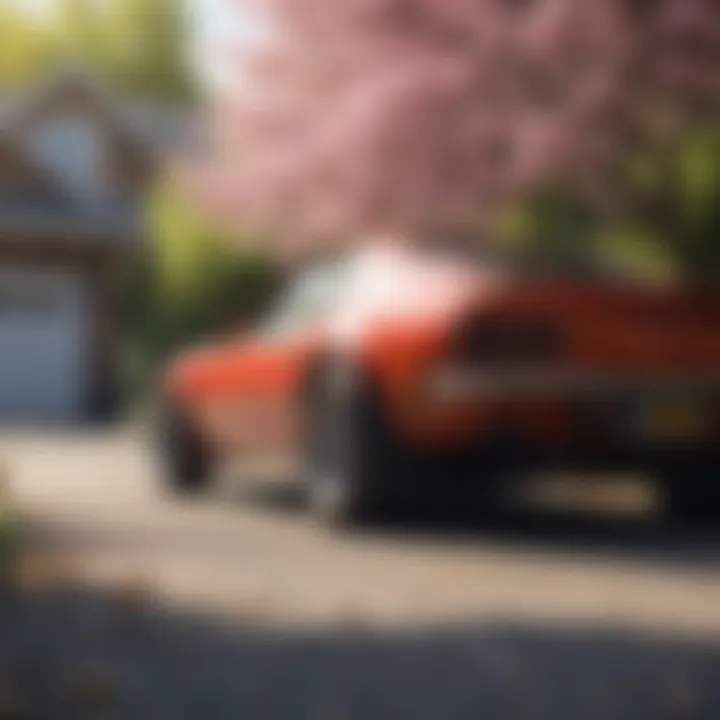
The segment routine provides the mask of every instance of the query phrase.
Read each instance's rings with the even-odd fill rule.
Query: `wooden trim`
[[[12,183],[3,183],[2,192],[17,190],[26,192],[31,190],[37,193],[44,193],[51,197],[63,197],[65,192],[58,180],[25,151],[12,139],[4,136],[0,132],[0,175],[4,172],[12,179]],[[19,185],[19,188],[13,187]]]
[[[0,224],[0,263],[9,263],[36,264],[40,266],[55,266],[75,268],[90,268],[117,260],[127,253],[127,244],[108,243],[105,237],[94,237],[85,242],[70,242],[56,233],[46,233],[30,236],[26,233],[17,233],[5,235]]]

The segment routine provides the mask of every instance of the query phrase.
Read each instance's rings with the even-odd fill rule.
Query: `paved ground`
[[[280,623],[330,622],[348,615],[360,615],[371,621],[410,622],[473,618],[501,614],[524,618],[603,620],[687,631],[720,632],[720,536],[706,531],[674,531],[642,521],[619,524],[510,515],[471,528],[451,522],[406,519],[387,527],[349,535],[322,529],[305,517],[292,487],[250,477],[228,478],[213,496],[196,503],[174,501],[163,493],[143,442],[130,433],[94,436],[13,436],[0,443],[16,499],[30,520],[54,548],[60,548],[89,577],[113,582],[130,577],[151,579],[161,593],[176,602],[240,613],[246,608]]]
[[[54,593],[4,608],[0,620],[0,718],[3,704],[3,661],[14,684],[35,697],[37,717],[58,717],[57,688],[47,677],[89,662],[111,667],[120,698],[104,716],[122,718],[205,717],[411,718],[720,717],[720,530],[671,530],[649,520],[602,522],[513,513],[473,526],[447,520],[411,519],[363,533],[339,534],[320,529],[303,516],[292,487],[251,479],[225,480],[214,496],[192,505],[164,497],[142,442],[130,434],[44,436],[15,433],[0,440],[0,453],[10,475],[12,490],[39,547],[53,551],[74,582]],[[86,682],[85,695],[102,698],[103,676]],[[154,599],[140,615],[136,605],[149,593]],[[25,676],[17,679],[17,663],[24,658]]]

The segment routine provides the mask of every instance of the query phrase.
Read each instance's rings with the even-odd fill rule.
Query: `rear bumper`
[[[508,437],[494,441],[482,436],[474,443],[450,450],[426,451],[414,456],[422,471],[417,475],[434,486],[440,484],[477,486],[496,479],[546,471],[571,472],[576,478],[590,478],[593,474],[634,473],[645,474],[661,479],[674,477],[678,468],[691,469],[702,477],[712,477],[720,468],[720,450],[716,445],[704,443],[678,445],[674,447],[652,444],[594,449],[571,447],[560,448],[534,444],[523,439]]]
[[[571,443],[560,446],[540,445],[519,437],[513,440],[509,438],[500,444],[488,443],[488,438],[482,438],[471,448],[465,448],[461,454],[473,455],[479,460],[485,459],[503,466],[530,469],[546,468],[585,471],[661,471],[666,467],[675,467],[680,463],[689,462],[717,467],[720,461],[720,450],[715,442],[689,442],[672,444],[631,442],[592,446]]]
[[[430,379],[427,389],[428,395],[436,401],[444,403],[475,401],[487,401],[554,398],[597,400],[621,399],[631,395],[654,393],[701,393],[720,394],[720,375],[686,375],[675,373],[647,373],[623,374],[608,372],[583,370],[579,371],[553,368],[542,370],[514,370],[503,372],[469,372],[457,368],[442,368]]]
[[[505,454],[533,458],[540,463],[612,466],[645,465],[649,459],[720,449],[720,378],[667,376],[623,377],[590,373],[556,373],[539,373],[437,375],[431,382],[421,406],[411,407],[398,420],[406,436],[416,449],[453,450],[472,448],[505,448]],[[664,412],[663,427],[657,427],[660,411]]]

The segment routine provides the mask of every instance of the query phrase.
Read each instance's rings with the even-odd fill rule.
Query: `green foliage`
[[[176,0],[111,0],[102,4],[81,0],[63,0],[60,7],[59,23],[67,39],[66,51],[70,54],[76,53],[79,60],[98,67],[119,85],[135,93],[173,100],[186,98],[191,92],[190,72],[187,63],[187,21],[183,3]]]
[[[17,514],[9,495],[8,480],[4,467],[0,472],[0,591],[2,586],[8,582],[11,565],[17,553],[21,536],[21,529]]]
[[[530,266],[538,270],[548,269],[572,272],[585,272],[597,266],[599,258],[598,247],[600,220],[587,205],[572,196],[572,192],[566,189],[554,188],[540,191],[505,208],[498,219],[498,229],[502,240],[514,251],[520,254]]]
[[[59,52],[59,38],[50,23],[38,21],[36,17],[20,10],[17,5],[0,3],[0,85],[6,87],[18,85],[36,76],[55,61]]]
[[[184,3],[173,0],[57,0],[45,12],[22,12],[20,3],[0,6],[0,83],[6,86],[19,85],[48,71],[65,61],[77,62],[92,68],[113,84],[130,92],[168,101],[185,101],[194,94],[193,79],[188,66],[188,21]]]
[[[718,276],[720,272],[720,126],[700,130],[690,136],[680,149],[678,160],[678,174],[680,178],[680,186],[677,198],[683,226],[686,232],[686,241],[691,247],[691,251],[697,259],[697,263],[704,274]]]
[[[678,159],[679,170],[681,181],[681,194],[680,198],[689,221],[702,224],[712,220],[717,209],[717,202],[720,197],[720,128],[711,128],[697,131],[686,140],[681,147]]]
[[[572,187],[545,189],[506,208],[500,215],[498,226],[502,240],[538,266],[547,266],[578,272],[591,268],[607,273],[661,280],[680,278],[717,281],[720,276],[720,127],[715,125],[692,128],[670,151],[656,155],[645,154],[628,158],[622,209],[613,218],[594,213],[577,197]]]
[[[720,278],[720,125],[698,125],[687,133],[670,152],[658,156],[645,158],[644,182],[637,181],[629,186],[627,193],[629,210],[626,223],[619,237],[644,235],[646,243],[658,246],[658,253],[670,258],[676,273],[692,279]]]
[[[598,244],[598,251],[600,262],[612,275],[635,277],[662,282],[666,282],[676,278],[678,274],[677,259],[672,252],[672,248],[659,240],[656,234],[641,227],[611,226],[602,229]]]
[[[151,373],[155,366],[178,349],[219,333],[240,332],[265,306],[278,285],[278,271],[269,260],[251,247],[257,247],[256,242],[246,246],[235,237],[229,237],[206,222],[196,213],[172,183],[164,182],[149,197],[147,204],[148,247],[145,255],[126,280],[126,324],[129,334],[128,372],[132,386],[137,389]]]

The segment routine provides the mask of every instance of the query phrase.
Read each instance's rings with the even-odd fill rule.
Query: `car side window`
[[[332,265],[307,271],[298,278],[281,298],[278,304],[261,328],[261,335],[271,338],[284,338],[300,333],[316,325],[328,316],[337,301],[342,281],[342,267]]]

